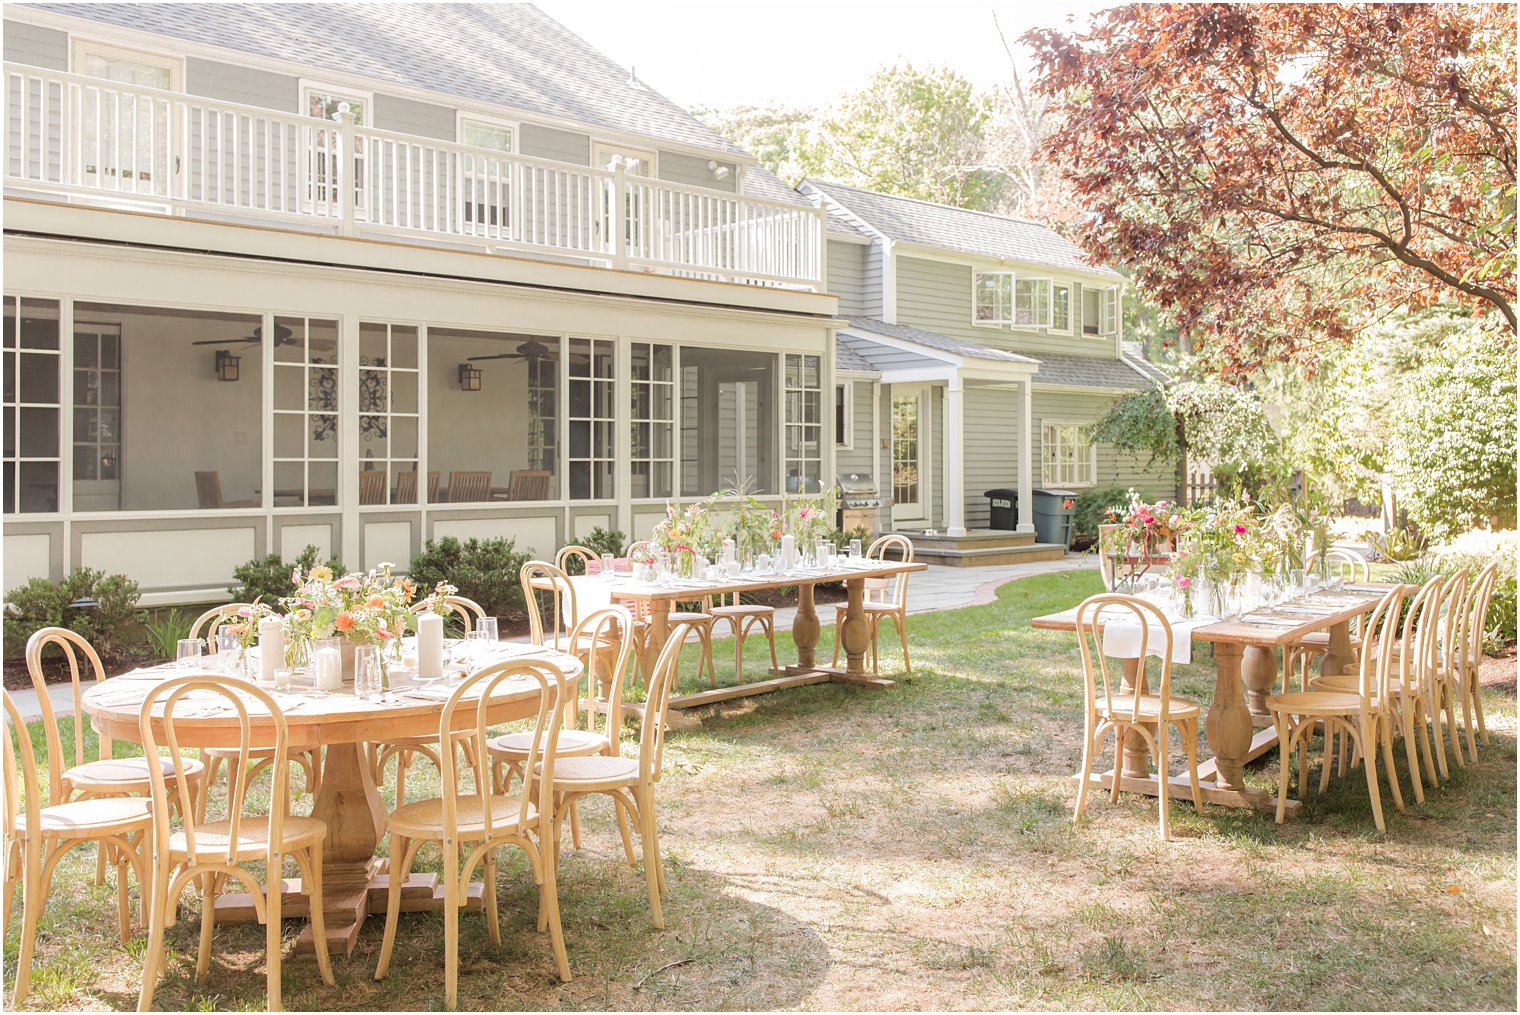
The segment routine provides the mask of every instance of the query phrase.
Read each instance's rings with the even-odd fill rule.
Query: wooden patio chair
[[[533,501],[549,499],[553,473],[549,470],[510,470],[509,481],[505,499],[509,501]]]
[[[191,675],[164,681],[151,687],[142,706],[140,728],[145,755],[156,756],[164,745],[175,766],[175,792],[161,770],[152,768],[153,858],[148,944],[138,1010],[150,1012],[157,981],[165,966],[165,928],[174,922],[179,896],[191,882],[198,882],[201,898],[201,934],[196,966],[196,984],[205,985],[210,964],[217,896],[230,880],[246,888],[258,917],[266,929],[266,1008],[272,1012],[281,1008],[282,929],[281,910],[284,858],[290,855],[300,870],[303,888],[309,896],[309,912],[319,973],[325,985],[334,985],[323,920],[322,851],[328,828],[320,818],[291,816],[287,765],[273,766],[267,814],[246,814],[250,778],[231,779],[224,818],[208,822],[195,813],[179,751],[175,714],[187,695],[220,696],[236,718],[239,747],[234,772],[248,772],[254,735],[249,715],[250,703],[268,712],[273,730],[259,732],[260,740],[272,739],[271,754],[277,758],[289,752],[287,722],[270,694],[250,683],[234,688],[210,675]],[[266,879],[262,887],[244,864],[263,862]],[[185,817],[181,829],[172,827],[168,816],[172,805]]]
[[[1145,742],[1156,765],[1161,840],[1169,839],[1169,726],[1177,726],[1186,755],[1195,811],[1202,813],[1203,803],[1197,765],[1197,738],[1201,709],[1197,703],[1171,694],[1173,635],[1171,625],[1158,607],[1137,597],[1114,593],[1100,593],[1086,599],[1077,608],[1075,624],[1084,670],[1085,716],[1083,750],[1073,822],[1079,821],[1086,804],[1092,768],[1100,753],[1102,738],[1111,731],[1116,733],[1114,767],[1110,775],[1112,802],[1117,802],[1123,776],[1123,744],[1127,733],[1136,731]],[[1104,647],[1103,625],[1116,623],[1116,619],[1139,624],[1139,644],[1133,688],[1125,688],[1111,668]],[[1155,693],[1150,693],[1146,673],[1153,629],[1160,632],[1160,672]]]
[[[449,478],[448,495],[448,503],[470,503],[490,501],[491,471],[452,471]]]
[[[11,1007],[16,1010],[28,996],[36,937],[57,862],[66,852],[83,843],[96,842],[102,856],[109,856],[117,871],[118,932],[124,943],[131,939],[131,924],[126,870],[133,869],[145,901],[151,876],[142,850],[153,823],[149,799],[135,796],[94,797],[42,806],[43,790],[25,718],[7,690],[2,700],[5,712],[3,770],[4,894],[0,917],[7,928],[17,882],[21,884],[23,913]],[[63,758],[50,741],[48,751],[49,782],[56,788],[61,782]],[[146,923],[146,905],[140,906]]]
[[[879,675],[878,638],[880,624],[883,619],[890,619],[900,636],[905,671],[912,673],[906,631],[906,609],[909,572],[889,577],[864,579],[865,589],[864,609],[871,636],[870,656],[873,673]],[[910,539],[898,534],[888,534],[880,537],[871,544],[866,557],[886,561],[893,550],[897,551],[903,563],[911,563],[914,558],[914,548]],[[841,649],[839,632],[848,610],[847,604],[838,604],[836,609],[834,657],[831,665],[837,666]]]
[[[377,981],[386,977],[393,950],[402,902],[400,893],[422,844],[436,843],[443,854],[445,983],[446,1007],[457,1008],[459,956],[459,915],[468,900],[471,875],[478,865],[482,869],[485,916],[491,943],[500,945],[496,852],[504,844],[522,848],[539,887],[539,930],[549,929],[558,977],[567,982],[571,977],[559,914],[556,866],[553,861],[555,754],[547,747],[557,741],[564,709],[561,696],[565,683],[563,671],[547,660],[514,660],[488,666],[466,677],[446,702],[439,720],[442,761],[441,796],[397,807],[386,822],[391,835],[388,905],[382,946],[374,976]],[[526,679],[538,685],[538,707],[524,770],[537,775],[516,797],[497,794],[491,781],[486,749],[490,697],[502,681]],[[457,764],[462,747],[466,765]],[[465,771],[473,780],[466,789]]]
[[[1306,785],[1305,763],[1308,742],[1322,723],[1327,744],[1334,735],[1346,735],[1363,764],[1376,827],[1380,833],[1386,830],[1378,781],[1377,760],[1380,751],[1395,805],[1401,811],[1405,808],[1393,763],[1390,679],[1397,621],[1407,590],[1400,584],[1384,595],[1364,623],[1355,692],[1328,690],[1289,691],[1266,696],[1266,706],[1272,715],[1279,736],[1280,764],[1276,820],[1280,825],[1285,819],[1290,760],[1296,749],[1300,754],[1300,788]],[[1330,749],[1327,745],[1324,764],[1328,767]],[[1322,771],[1321,786],[1327,782]]]
[[[387,473],[381,470],[364,470],[359,473],[359,505],[382,505],[386,503],[388,488]]]
[[[197,493],[198,507],[203,510],[259,508],[262,502],[254,500],[224,501],[218,471],[196,471],[194,475]]]
[[[417,489],[418,473],[414,470],[397,473],[396,504],[417,504],[418,487]],[[429,470],[428,475],[428,486],[427,495],[429,503],[436,503],[438,491],[440,475],[439,471]]]

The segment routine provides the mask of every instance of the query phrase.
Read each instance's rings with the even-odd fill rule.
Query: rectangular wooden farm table
[[[1243,766],[1276,746],[1279,738],[1264,699],[1272,692],[1279,674],[1276,650],[1301,641],[1306,634],[1328,629],[1329,641],[1322,665],[1323,674],[1344,673],[1355,661],[1349,633],[1351,621],[1370,612],[1384,594],[1396,585],[1377,583],[1356,583],[1334,593],[1359,600],[1292,627],[1249,622],[1248,618],[1227,619],[1191,629],[1192,640],[1212,644],[1216,665],[1216,683],[1205,724],[1209,746],[1214,756],[1198,766],[1204,801],[1230,806],[1275,810],[1275,796],[1263,789],[1244,785]],[[1161,779],[1150,772],[1150,755],[1143,738],[1134,732],[1125,739],[1120,789],[1159,796]],[[1075,609],[1035,618],[1030,624],[1037,629],[1076,632]],[[1186,773],[1167,779],[1167,790],[1174,798],[1191,799],[1190,784]],[[1138,659],[1122,659],[1125,690],[1132,689],[1140,668]],[[1105,773],[1087,773],[1093,788],[1108,789],[1113,770]],[[1298,800],[1288,800],[1287,813],[1295,816],[1301,804]],[[1305,605],[1312,597],[1290,601],[1283,606]]]
[[[646,674],[669,636],[669,615],[676,603],[698,601],[707,597],[790,587],[798,588],[798,608],[790,629],[798,657],[795,665],[783,667],[778,675],[769,679],[671,697],[670,706],[685,709],[807,684],[835,681],[880,688],[893,686],[893,681],[874,676],[865,666],[871,636],[864,608],[867,578],[887,578],[928,569],[924,564],[873,560],[869,564],[841,565],[782,573],[751,573],[717,581],[687,580],[673,586],[635,580],[621,573],[609,580],[601,576],[576,577],[578,601],[583,587],[602,585],[611,599],[647,604],[651,630],[646,650]],[[816,584],[843,581],[847,592],[846,613],[837,636],[846,656],[844,668],[819,665],[815,655],[821,627],[813,599]]]

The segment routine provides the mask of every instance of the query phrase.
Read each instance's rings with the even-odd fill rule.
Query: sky
[[[1009,78],[1009,59],[992,19],[994,11],[1010,44],[1032,27],[1063,27],[1071,14],[1080,17],[1113,4],[1111,0],[1000,1],[930,0],[861,2],[842,0],[752,2],[668,0],[606,2],[602,0],[534,0],[539,7],[621,65],[633,67],[639,79],[682,106],[730,107],[775,102],[788,107],[817,107],[862,84],[875,69],[897,62],[949,66],[982,90],[1002,83]]]

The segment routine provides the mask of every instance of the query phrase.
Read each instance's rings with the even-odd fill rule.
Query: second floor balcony
[[[344,112],[328,120],[6,62],[6,190],[174,214],[228,217],[285,227],[553,257],[623,268],[752,284],[817,289],[822,277],[824,226],[821,212],[810,206],[761,199],[639,176],[622,167],[610,170],[535,158],[356,125]]]

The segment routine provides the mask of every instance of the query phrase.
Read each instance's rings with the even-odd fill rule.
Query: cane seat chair
[[[1290,690],[1290,677],[1294,668],[1298,668],[1300,690],[1307,690],[1310,682],[1309,669],[1315,658],[1327,653],[1330,636],[1327,631],[1316,631],[1306,635],[1297,641],[1284,646],[1283,659],[1283,690]],[[1323,554],[1324,567],[1333,575],[1350,581],[1365,582],[1370,579],[1370,567],[1366,558],[1349,550],[1332,547]],[[1305,562],[1307,572],[1320,561],[1320,554],[1311,554]],[[1352,629],[1353,642],[1352,653],[1356,653],[1358,628],[1353,624]]]
[[[655,808],[655,788],[661,775],[666,714],[679,669],[680,654],[691,622],[672,624],[671,634],[652,668],[647,685],[648,693],[641,723],[637,758],[627,758],[618,752],[558,758],[551,777],[546,765],[539,774],[551,782],[556,809],[554,817],[554,862],[557,864],[559,829],[579,798],[591,794],[611,795],[621,831],[625,814],[638,827],[652,923],[656,930],[664,927],[661,899],[667,884],[659,845]],[[623,843],[630,866],[636,863],[629,837],[624,833]]]
[[[1093,766],[1100,753],[1103,738],[1110,732],[1115,732],[1115,764],[1110,776],[1111,801],[1116,803],[1121,787],[1124,738],[1131,730],[1145,740],[1163,787],[1169,784],[1170,726],[1176,726],[1185,752],[1195,812],[1204,810],[1197,764],[1197,739],[1201,708],[1197,703],[1173,695],[1171,685],[1174,638],[1171,626],[1158,606],[1136,597],[1115,593],[1100,593],[1088,598],[1076,608],[1076,632],[1083,663],[1085,708],[1083,751],[1073,822],[1079,821],[1086,804]],[[1103,626],[1117,622],[1137,623],[1139,630],[1139,650],[1132,687],[1126,689],[1110,666],[1103,641]],[[1152,694],[1146,673],[1154,632],[1159,633],[1159,678]],[[1161,840],[1169,839],[1169,791],[1158,794]]]
[[[255,736],[250,708],[266,711],[271,721],[258,735],[278,758],[288,751],[288,726],[280,708],[268,693],[252,684],[233,689],[215,675],[201,674],[169,679],[152,687],[144,700],[139,720],[143,748],[150,757],[166,746],[176,769],[173,786],[157,768],[152,769],[153,866],[149,912],[149,938],[138,1010],[152,1010],[153,994],[165,964],[165,930],[175,922],[179,895],[194,881],[201,893],[201,928],[196,967],[196,984],[204,986],[209,971],[218,893],[231,881],[243,885],[266,932],[266,1009],[273,1011],[281,1008],[283,862],[288,855],[297,864],[306,893],[318,969],[324,984],[333,985],[323,917],[322,878],[323,846],[328,830],[321,818],[290,815],[289,766],[272,765],[267,813],[248,813],[251,777],[231,777],[224,817],[208,821],[192,807],[179,748],[176,709],[209,698],[236,716],[239,747],[232,759],[232,773],[248,773]],[[264,864],[263,886],[246,865]],[[179,828],[170,824],[171,805],[185,818]]]
[[[440,717],[439,739],[442,744],[442,796],[408,804],[393,811],[388,820],[391,840],[388,907],[381,950],[374,976],[377,981],[386,977],[393,951],[401,902],[401,885],[406,881],[421,845],[435,842],[443,853],[446,1004],[451,1010],[457,1006],[459,913],[468,900],[471,877],[477,867],[482,868],[485,916],[491,942],[500,944],[497,892],[496,851],[503,845],[523,848],[539,889],[539,927],[549,930],[558,976],[564,982],[571,978],[558,909],[557,872],[552,860],[554,807],[551,794],[556,758],[549,746],[557,741],[563,712],[564,672],[549,661],[520,659],[489,665],[466,677],[449,698]],[[497,793],[491,779],[486,752],[489,699],[502,683],[509,680],[524,681],[538,688],[538,705],[524,771],[542,773],[542,778],[531,778],[516,797]],[[462,767],[457,761],[462,752],[466,760]]]
[[[1392,758],[1392,700],[1390,688],[1394,642],[1398,635],[1398,617],[1408,589],[1400,584],[1384,595],[1363,623],[1357,687],[1354,691],[1322,690],[1290,691],[1266,696],[1266,703],[1279,735],[1280,763],[1276,822],[1284,822],[1291,758],[1296,750],[1299,756],[1299,787],[1301,793],[1307,782],[1306,770],[1308,745],[1318,727],[1323,726],[1327,746],[1324,764],[1329,766],[1331,736],[1344,734],[1355,747],[1355,755],[1363,764],[1376,828],[1381,832],[1386,830],[1377,773],[1378,756],[1380,752],[1396,808],[1405,809]],[[1322,770],[1321,786],[1327,781]]]
[[[617,754],[622,730],[622,698],[624,681],[633,644],[632,617],[626,608],[614,604],[586,615],[571,636],[571,643],[586,647],[576,652],[585,666],[586,697],[583,708],[578,694],[567,702],[558,736],[545,748],[559,758]],[[493,762],[493,777],[500,792],[506,793],[513,777],[521,777],[533,746],[533,734],[527,730],[499,735],[486,743]],[[580,848],[579,813],[573,806],[570,815],[573,846]],[[628,833],[622,811],[618,812],[619,825],[626,844]],[[583,710],[586,716],[586,729],[579,729],[579,716]]]
[[[109,857],[117,872],[118,931],[123,942],[130,940],[131,924],[127,882],[128,867],[135,872],[142,893],[150,881],[143,849],[152,820],[149,802],[145,797],[97,796],[66,802],[57,795],[65,762],[52,737],[48,738],[48,782],[52,792],[46,796],[25,720],[9,692],[4,692],[3,810],[4,894],[0,923],[8,928],[13,896],[18,881],[22,888],[23,917],[17,954],[11,1008],[17,1008],[28,996],[37,932],[57,863],[69,850],[88,842],[96,842],[101,855]]]
[[[873,673],[879,674],[878,635],[882,620],[890,620],[896,629],[902,646],[904,670],[912,673],[906,631],[908,572],[888,577],[865,579],[865,599],[863,606],[870,633],[870,657]],[[902,563],[913,563],[914,547],[908,538],[899,534],[889,534],[880,537],[870,545],[866,556],[879,560],[887,560],[894,549],[900,555]],[[832,666],[838,665],[842,642],[840,632],[848,610],[848,604],[839,604],[836,608],[835,641]]]
[[[739,591],[717,595],[718,605],[712,605],[711,598],[705,601],[703,612],[714,618],[714,626],[719,622],[726,622],[730,627],[734,641],[735,678],[742,679],[743,667],[743,654],[745,641],[752,631],[759,628],[767,638],[771,660],[771,673],[778,672],[780,668],[776,649],[775,634],[775,608],[764,604],[743,603]]]
[[[224,622],[236,623],[245,620],[238,611],[252,607],[247,603],[228,603],[207,609],[193,622],[188,635],[193,639],[204,637],[208,648],[202,654],[215,655],[217,650],[216,634]],[[200,752],[205,771],[201,779],[201,807],[205,806],[205,797],[218,782],[220,767],[239,754],[237,748],[202,748]],[[287,760],[299,766],[303,770],[305,792],[313,796],[317,792],[321,775],[321,751],[316,748],[298,748],[287,752]],[[272,763],[275,756],[272,747],[252,748],[248,756],[253,767],[247,775],[250,779]]]

